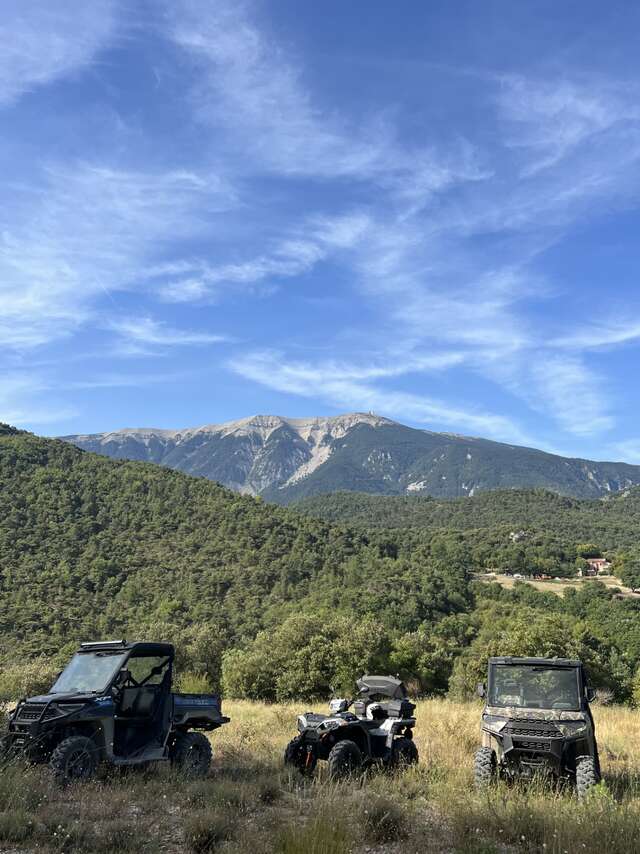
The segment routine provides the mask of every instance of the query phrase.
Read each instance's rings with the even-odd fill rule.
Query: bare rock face
[[[486,489],[538,487],[577,497],[603,497],[640,484],[640,466],[562,458],[541,451],[479,439],[410,428],[372,413],[351,413],[339,416],[295,419],[269,415],[259,415],[236,421],[180,430],[126,429],[100,434],[67,436],[63,439],[81,448],[115,458],[152,462],[217,481],[237,491],[284,503],[307,496],[343,490],[383,494],[419,494],[447,497],[471,496]]]

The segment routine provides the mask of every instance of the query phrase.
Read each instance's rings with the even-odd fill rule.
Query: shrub
[[[190,849],[197,854],[204,854],[215,851],[221,843],[229,839],[233,835],[234,824],[230,816],[217,809],[210,809],[189,817],[185,823],[185,839]]]
[[[384,843],[406,838],[408,834],[408,824],[406,815],[395,802],[384,796],[377,796],[364,803],[361,813],[361,820],[365,830],[365,835],[373,839],[377,842]]]
[[[48,658],[41,657],[4,667],[0,672],[0,702],[14,701],[22,697],[46,693],[51,687],[60,668]]]

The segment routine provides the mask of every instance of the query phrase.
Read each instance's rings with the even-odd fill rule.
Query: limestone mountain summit
[[[114,458],[149,461],[219,482],[235,490],[284,503],[307,496],[343,490],[383,494],[419,494],[446,497],[471,496],[479,491],[501,488],[541,487],[575,497],[601,497],[640,484],[640,466],[559,457],[539,450],[468,437],[411,428],[373,413],[352,413],[331,417],[291,418],[261,414],[236,421],[178,430],[143,428],[63,437],[78,447]]]

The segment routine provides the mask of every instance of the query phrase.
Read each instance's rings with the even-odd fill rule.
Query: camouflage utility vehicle
[[[3,748],[5,754],[20,753],[32,762],[49,762],[58,781],[87,780],[92,776],[101,761],[119,766],[132,766],[157,761],[168,761],[194,777],[207,773],[212,754],[210,742],[199,730],[211,731],[229,721],[221,713],[220,698],[216,695],[172,693],[174,646],[165,643],[106,641],[82,644],[47,694],[21,700],[11,714]]]
[[[478,685],[478,692],[485,700],[481,726],[482,744],[475,756],[475,780],[477,786],[484,787],[498,776],[511,780],[532,778],[536,773],[572,781],[580,797],[601,778],[594,724],[589,704],[595,697],[595,691],[588,686],[584,668],[580,660],[498,657],[489,659],[488,685]]]
[[[408,700],[406,688],[402,682],[391,676],[366,675],[357,681],[358,694],[353,700],[335,699],[330,701],[330,715],[306,712],[298,717],[299,735],[288,744],[285,753],[285,763],[296,768],[301,772],[309,774],[313,772],[319,760],[327,760],[329,775],[332,779],[345,778],[373,764],[380,764],[388,768],[404,767],[418,762],[418,752],[413,740],[414,716],[415,706]]]

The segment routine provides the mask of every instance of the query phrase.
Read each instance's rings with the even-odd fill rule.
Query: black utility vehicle
[[[192,730],[213,730],[230,720],[221,714],[220,697],[213,695],[171,693],[174,647],[168,643],[127,642],[120,640],[82,644],[47,695],[21,700],[10,716],[8,732],[4,740],[4,753],[21,753],[34,762],[48,762],[60,782],[90,779],[101,761],[120,766],[133,766],[155,761],[168,761],[191,775],[198,776],[207,773],[212,753],[210,742],[203,734]]]
[[[357,681],[358,693],[354,700],[335,699],[330,702],[331,715],[306,712],[298,717],[299,735],[288,744],[285,753],[285,763],[294,767],[303,773],[313,773],[318,760],[327,760],[330,778],[335,779],[345,778],[374,763],[393,768],[408,766],[418,761],[418,752],[413,740],[413,729],[416,723],[413,713],[416,707],[408,700],[405,685],[395,677],[366,675]]]
[[[600,780],[600,768],[594,724],[589,704],[595,697],[595,691],[588,686],[584,667],[579,660],[558,659],[497,657],[489,659],[488,686],[478,685],[478,692],[485,700],[481,726],[482,744],[475,756],[475,782],[481,788],[499,776],[510,780],[530,779],[537,774],[572,781],[580,798]]]

